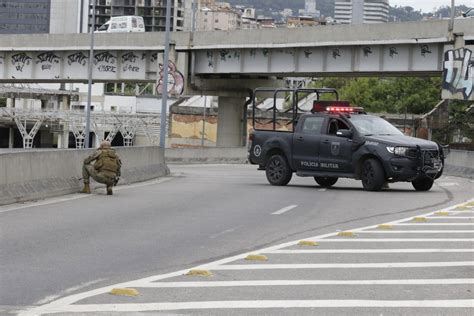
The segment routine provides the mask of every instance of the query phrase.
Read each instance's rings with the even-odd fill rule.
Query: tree
[[[439,78],[379,78],[371,77],[369,78],[327,78],[315,80],[314,87],[332,87],[337,89],[340,95],[340,99],[348,101],[357,106],[362,106],[369,112],[404,113],[422,114],[428,112],[439,102],[441,91]]]

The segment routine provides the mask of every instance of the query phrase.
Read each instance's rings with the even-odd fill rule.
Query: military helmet
[[[111,143],[108,141],[102,141],[100,144],[100,148],[109,148],[111,147]]]

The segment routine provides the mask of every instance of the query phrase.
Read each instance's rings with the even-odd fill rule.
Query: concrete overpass
[[[220,95],[220,119],[225,122],[220,132],[222,143],[241,144],[243,107],[249,89],[259,86],[274,86],[280,78],[292,76],[362,76],[445,75],[443,98],[474,99],[474,75],[472,53],[474,49],[474,19],[460,19],[455,21],[453,34],[448,32],[448,20],[441,20],[407,23],[393,23],[373,25],[340,25],[311,28],[206,32],[187,33],[177,32],[172,34],[173,51],[171,55],[172,67],[170,74],[173,78],[170,92],[176,94],[197,94]],[[0,45],[0,82],[85,82],[87,78],[89,39],[88,34],[64,34],[60,35],[19,35],[3,36]],[[99,82],[156,82],[160,71],[164,39],[164,33],[124,33],[120,34],[97,34],[94,59],[94,81]]]

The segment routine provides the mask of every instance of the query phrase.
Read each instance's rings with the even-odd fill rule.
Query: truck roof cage
[[[275,131],[277,126],[278,114],[282,115],[289,114],[291,115],[291,122],[296,122],[300,114],[310,112],[311,109],[306,110],[299,107],[300,101],[309,95],[314,94],[315,96],[314,100],[320,100],[321,96],[329,94],[334,96],[335,101],[339,101],[339,95],[336,89],[332,88],[267,88],[264,87],[260,88],[256,88],[253,93],[252,100],[252,115],[253,129],[257,130],[256,125],[256,114],[257,110],[264,112],[270,112],[271,114],[267,123],[272,124],[272,130]],[[258,99],[258,95],[263,95],[267,98],[273,98],[273,104],[270,108],[263,110],[257,108],[261,104]],[[285,102],[289,102],[290,106],[288,108],[280,110],[277,106],[278,95],[285,94]],[[294,130],[294,123],[293,128]]]

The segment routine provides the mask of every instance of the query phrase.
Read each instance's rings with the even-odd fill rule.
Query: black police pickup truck
[[[274,127],[269,130],[264,130],[256,123],[257,95],[260,92],[268,93],[272,90],[259,88],[254,91],[253,104],[253,130],[249,135],[249,159],[250,163],[259,165],[259,170],[265,170],[269,184],[281,186],[288,184],[294,174],[304,177],[313,177],[318,184],[324,187],[329,187],[335,184],[339,178],[351,178],[362,180],[363,188],[369,191],[379,191],[388,183],[403,181],[410,182],[417,191],[430,191],[435,179],[441,176],[444,163],[444,154],[442,146],[434,142],[412,137],[406,136],[383,118],[366,114],[362,108],[350,107],[349,102],[335,101],[320,101],[320,97],[326,93],[335,94],[338,100],[337,90],[331,89],[273,89],[275,98],[278,93],[292,96],[292,107],[287,112],[293,124],[289,131],[278,131],[276,122],[278,111],[276,103],[268,111],[272,112],[269,125]],[[298,102],[300,94],[317,96],[310,113],[299,113]]]

